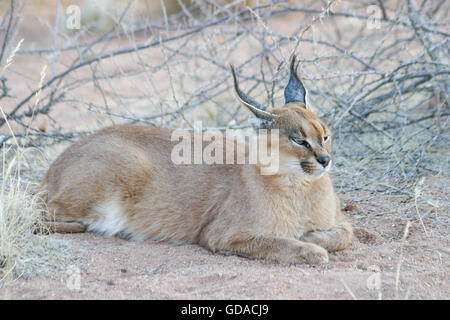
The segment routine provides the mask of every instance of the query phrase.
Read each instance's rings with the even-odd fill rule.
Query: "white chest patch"
[[[120,203],[118,198],[112,198],[96,205],[92,209],[93,213],[98,217],[96,220],[89,224],[88,231],[93,231],[97,232],[102,233],[106,236],[113,236],[122,231],[126,228],[126,224],[127,220],[123,209]]]

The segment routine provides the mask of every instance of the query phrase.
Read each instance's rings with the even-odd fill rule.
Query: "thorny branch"
[[[94,30],[88,20],[77,32],[51,25],[54,44],[52,48],[27,48],[27,38],[14,60],[34,58],[50,59],[53,71],[40,88],[26,76],[18,63],[14,63],[0,75],[0,106],[5,110],[6,118],[0,118],[0,142],[4,145],[14,145],[13,135],[5,128],[6,119],[14,125],[16,138],[24,145],[42,145],[75,138],[112,123],[134,123],[171,128],[189,127],[193,120],[202,119],[209,127],[226,128],[246,128],[248,115],[235,100],[231,90],[229,63],[234,62],[243,86],[252,97],[272,108],[283,104],[283,91],[288,70],[287,61],[294,52],[300,57],[299,73],[308,90],[308,102],[334,130],[336,154],[343,159],[335,165],[338,171],[349,163],[356,167],[355,178],[362,175],[368,178],[367,185],[381,177],[402,179],[408,183],[423,173],[445,171],[447,164],[439,160],[439,150],[445,150],[449,140],[449,81],[450,65],[448,57],[449,33],[449,2],[434,0],[417,3],[413,0],[404,2],[384,0],[370,1],[343,0],[339,1],[269,1],[155,1],[163,5],[159,17],[135,6],[145,2],[150,8],[152,0],[142,1],[128,1],[119,13],[102,12],[114,22],[107,30]],[[0,23],[0,71],[5,64],[5,58],[13,48],[22,10],[14,10],[18,2],[12,0]],[[61,119],[61,110],[74,121],[90,119],[94,126],[82,128],[69,127]],[[18,91],[13,84],[23,80],[32,89]],[[380,13],[372,16],[366,9],[375,4]],[[40,101],[33,109],[34,97],[42,89]],[[169,4],[178,4],[178,11],[170,12]],[[85,90],[93,90],[99,97],[94,98]],[[140,16],[135,13],[140,10],[146,13]],[[37,115],[37,120],[28,120]]]

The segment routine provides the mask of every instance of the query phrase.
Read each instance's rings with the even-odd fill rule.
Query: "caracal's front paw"
[[[309,243],[318,244],[316,245],[322,246],[323,239],[322,238],[320,232],[310,231],[306,233],[299,239],[302,241]]]
[[[298,261],[297,263],[318,264],[322,264],[327,263],[329,262],[328,253],[325,249],[315,244],[311,243],[305,243],[301,248],[299,253],[297,257]]]

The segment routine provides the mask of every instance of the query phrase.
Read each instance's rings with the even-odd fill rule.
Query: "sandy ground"
[[[433,205],[420,205],[419,212],[423,218],[423,226],[420,221],[411,196],[404,197],[375,194],[341,192],[342,204],[356,228],[356,238],[350,249],[330,255],[330,263],[318,266],[298,265],[282,265],[266,261],[249,260],[244,258],[215,254],[196,245],[174,245],[152,241],[131,242],[116,238],[105,238],[101,235],[93,233],[56,235],[51,236],[67,240],[75,250],[78,262],[66,270],[19,279],[0,289],[0,298],[19,299],[354,299],[450,299],[449,271],[448,194],[449,179],[441,177],[426,181],[426,190],[432,190],[426,196],[432,199],[438,199],[445,205],[434,211]],[[31,57],[17,57],[16,66],[20,70],[30,69],[36,83],[42,63]],[[67,110],[61,107],[56,116],[64,125],[70,122],[61,115]],[[412,222],[406,237],[404,237],[407,220]],[[17,82],[20,86],[17,90],[25,90],[25,83]]]
[[[342,206],[352,210],[347,212],[356,227],[356,239],[350,249],[330,255],[330,263],[321,266],[298,265],[283,265],[276,263],[215,254],[196,245],[175,245],[153,241],[131,242],[117,238],[105,238],[101,235],[92,233],[76,234],[58,234],[52,236],[68,240],[76,250],[79,261],[65,272],[34,276],[28,279],[22,278],[0,290],[0,297],[12,299],[380,299],[450,299],[450,289],[448,273],[449,240],[443,225],[437,223],[432,214],[424,218],[425,232],[419,220],[406,216],[402,219],[376,210],[383,203],[374,201],[356,204],[344,195]],[[412,221],[405,239],[404,237],[407,220]],[[390,206],[402,205],[400,201]]]

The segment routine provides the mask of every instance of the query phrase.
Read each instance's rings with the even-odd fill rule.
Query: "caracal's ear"
[[[240,102],[248,108],[256,117],[256,119],[251,119],[252,125],[259,128],[269,128],[273,122],[278,116],[271,113],[267,111],[265,107],[255,101],[244,93],[239,89],[238,83],[235,71],[233,65],[230,64],[231,71],[233,76],[234,86],[236,94]]]
[[[306,90],[298,77],[296,72],[298,65],[296,67],[296,57],[294,54],[290,66],[290,76],[289,81],[284,91],[285,101],[286,104],[292,102],[298,102],[302,103],[306,106]]]

